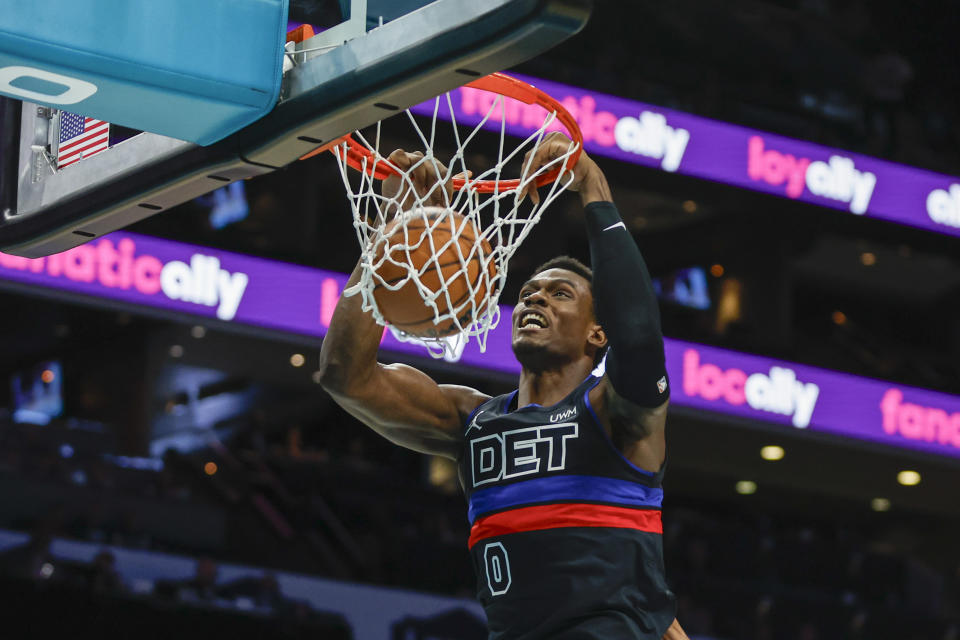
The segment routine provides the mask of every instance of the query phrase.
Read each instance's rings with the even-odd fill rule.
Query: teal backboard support
[[[510,67],[546,51],[580,30],[590,15],[591,0],[438,0],[329,49],[307,39],[296,47],[294,67],[285,73],[278,103],[266,116],[208,147],[152,133],[139,134],[99,154],[58,171],[51,169],[41,149],[49,139],[47,111],[41,106],[25,102],[22,106],[15,205],[6,209],[0,222],[0,251],[35,258],[61,252],[235,181],[279,169],[327,142],[487,74]],[[12,200],[7,192],[0,202]]]
[[[40,2],[9,2],[0,10],[0,94],[142,130],[201,144],[211,144],[261,118],[274,107],[279,96],[289,0],[44,0]]]

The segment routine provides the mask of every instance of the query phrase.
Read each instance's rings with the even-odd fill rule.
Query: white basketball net
[[[457,361],[470,337],[476,337],[481,352],[485,351],[487,334],[500,320],[498,301],[506,281],[509,260],[551,203],[572,181],[573,173],[565,170],[535,205],[528,197],[521,202],[520,194],[541,175],[562,166],[578,147],[573,142],[565,153],[533,173],[522,167],[519,188],[480,195],[471,187],[481,180],[501,182],[517,175],[502,175],[508,162],[518,166],[528,151],[537,151],[548,130],[559,128],[555,113],[546,113],[542,126],[512,150],[506,150],[505,97],[498,94],[483,119],[464,134],[457,125],[450,93],[435,98],[432,120],[426,134],[409,109],[405,112],[421,145],[406,152],[421,151],[425,156],[405,172],[389,162],[380,148],[382,123],[377,123],[371,138],[358,131],[352,137],[373,152],[372,158],[364,160],[363,172],[353,171],[345,162],[346,142],[334,149],[351,205],[357,235],[361,248],[361,280],[343,292],[345,296],[362,295],[362,309],[371,313],[378,324],[389,326],[375,300],[374,289],[379,286],[395,291],[413,281],[427,308],[433,311],[436,326],[456,325],[456,333],[447,337],[422,338],[390,326],[397,339],[424,345],[433,357]],[[488,124],[500,119],[498,156],[493,166],[482,171],[466,162],[467,147]],[[433,151],[442,99],[449,110],[456,150],[451,158],[437,158]],[[368,168],[382,164],[399,172],[403,184],[397,197],[383,197]],[[435,242],[431,230],[452,228],[447,216],[436,216],[436,208],[426,205],[440,193],[445,208],[459,213],[466,219],[444,243]],[[400,214],[406,226],[426,226],[427,233],[404,235],[402,242],[417,241],[410,244],[399,244],[396,234],[390,240],[392,251],[382,251],[390,234],[383,231]],[[458,257],[459,267],[435,291],[423,281],[428,274],[437,282],[437,255],[447,260],[452,252]],[[427,162],[441,179],[424,194],[419,196],[409,175]],[[406,276],[399,280],[385,281],[377,272],[387,261],[404,268]],[[418,270],[409,260],[410,254],[422,248],[423,243],[429,243],[433,258]],[[453,282],[470,285],[469,295],[453,301],[446,286]],[[459,174],[466,179],[466,185],[449,196],[443,184]],[[470,253],[458,249],[460,236],[464,231],[477,238]],[[401,214],[399,198],[415,197],[414,204]],[[482,239],[490,244],[489,254],[482,249]],[[479,276],[476,262],[469,268],[471,260],[480,260]]]

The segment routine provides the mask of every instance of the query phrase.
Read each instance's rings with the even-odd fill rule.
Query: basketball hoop
[[[527,83],[502,73],[495,73],[471,82],[464,86],[517,100],[528,105],[539,105],[548,114],[554,114],[557,121],[564,126],[577,146],[571,158],[570,166],[575,166],[582,149],[582,136],[576,121],[562,105],[549,95]],[[391,175],[399,175],[400,171],[388,163],[376,162],[376,151],[356,140],[349,134],[341,140],[347,145],[346,163],[355,170],[370,172],[376,178],[382,180]],[[479,193],[492,193],[514,190],[521,184],[519,179],[496,180],[486,179],[479,179],[469,183],[470,188]],[[539,188],[556,180],[562,169],[558,167],[537,177],[536,183]],[[468,181],[462,177],[454,176],[452,184],[456,191],[468,186]],[[482,124],[490,117],[497,108],[496,102]],[[500,105],[501,114],[507,110]],[[544,126],[548,126],[550,122],[545,122]]]
[[[394,165],[380,149],[383,122],[378,122],[370,136],[358,131],[341,139],[333,146],[351,205],[357,237],[361,247],[361,279],[343,295],[362,295],[362,308],[401,339],[425,345],[432,356],[456,361],[470,336],[477,339],[481,352],[485,350],[487,333],[499,323],[499,298],[506,280],[509,260],[552,202],[573,179],[572,172],[563,173],[575,165],[582,150],[582,136],[576,121],[560,103],[535,87],[499,72],[466,84],[466,88],[494,94],[488,110],[468,131],[458,125],[450,92],[436,98],[428,129],[421,126],[409,109],[405,112],[425,155],[405,171]],[[439,196],[446,208],[466,218],[471,236],[464,240],[459,233],[446,234],[442,246],[431,245],[435,255],[460,255],[459,263],[446,263],[439,279],[434,266],[388,258],[382,248],[386,242],[394,249],[389,253],[410,256],[422,246],[398,244],[390,225],[399,215],[428,229],[436,228],[435,204]],[[434,324],[445,328],[443,335],[410,335],[387,322],[374,296],[375,290],[396,290],[411,283],[432,315]],[[467,166],[467,149],[483,129],[499,131],[499,151],[491,166],[482,172]],[[549,130],[564,129],[572,142],[562,154],[533,171],[523,161],[525,156],[533,157]],[[512,148],[507,143],[507,118],[519,108],[525,109],[524,121],[539,121],[541,126]],[[442,105],[448,110],[452,133],[450,158],[438,159],[433,151],[438,139],[438,116]],[[410,175],[427,164],[440,179],[423,194],[418,194]],[[375,181],[396,175],[402,183],[395,197],[379,194]],[[549,191],[538,203],[523,197],[532,183]],[[452,283],[466,289],[455,308],[447,287]],[[387,280],[381,273],[388,259],[392,276]],[[461,249],[466,243],[476,247],[468,252]],[[403,268],[403,278],[394,276],[398,267]],[[452,184],[452,193],[444,187]]]

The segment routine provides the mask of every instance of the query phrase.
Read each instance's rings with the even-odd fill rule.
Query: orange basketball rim
[[[555,181],[568,166],[575,166],[581,153],[583,141],[582,134],[574,117],[555,99],[534,86],[505,74],[498,72],[470,82],[466,86],[517,100],[528,105],[537,104],[549,114],[555,114],[556,119],[565,127],[576,148],[565,164],[543,174],[536,179],[536,185],[540,187]],[[346,163],[355,170],[365,172],[380,181],[391,175],[399,175],[398,171],[385,161],[378,161],[372,149],[354,139],[352,135],[348,134],[318,151],[328,148],[337,154],[346,142]],[[521,178],[501,180],[479,180],[468,182],[471,190],[480,193],[502,193],[520,188]],[[468,183],[462,176],[456,176],[451,180],[455,190],[463,189]]]

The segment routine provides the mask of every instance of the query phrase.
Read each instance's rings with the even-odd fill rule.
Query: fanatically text
[[[556,99],[577,123],[583,138],[584,150],[619,160],[764,192],[866,216],[875,217],[951,235],[960,235],[960,185],[948,176],[715,120],[670,109],[535,78],[523,78]],[[482,122],[485,128],[521,138],[536,136],[537,129],[547,122],[545,131],[563,130],[563,125],[540,105],[502,97],[467,85],[452,92],[449,105],[431,100],[411,108],[414,113],[450,120],[452,111],[458,124],[473,126]]]
[[[904,394],[900,389],[892,388],[885,392],[880,402],[884,434],[897,435],[910,440],[917,440],[951,446],[960,449],[960,412],[948,413],[942,409],[905,401]]]
[[[639,114],[639,118],[625,117],[618,121],[615,130],[616,143],[622,150],[659,160],[662,169],[669,172],[675,172],[679,168],[690,137],[689,131],[681,128],[675,128],[669,125],[664,115],[649,111],[644,111]]]
[[[565,96],[559,101],[577,122],[585,144],[591,143],[603,147],[616,147],[626,152],[657,161],[663,170],[673,172],[678,171],[690,138],[690,132],[682,128],[671,126],[663,113],[647,109],[641,110],[636,117],[630,116],[619,117],[607,110],[597,110],[596,101],[592,96],[586,95],[579,98]],[[544,109],[536,104],[529,104],[510,98],[503,99],[489,92],[469,87],[463,87],[458,90],[460,97],[460,107],[463,116],[483,117],[490,113],[490,126],[498,126],[502,119],[510,126],[527,128],[535,130],[543,123],[546,115]],[[563,128],[559,121],[554,121],[546,130],[557,130]]]
[[[948,190],[942,189],[935,189],[930,192],[926,200],[926,208],[928,215],[933,222],[960,229],[960,184],[952,184]]]
[[[195,252],[187,262],[173,260],[165,263],[150,254],[138,254],[136,244],[131,238],[124,238],[115,244],[110,238],[102,238],[98,241],[79,246],[59,254],[41,258],[32,259],[0,253],[0,267],[46,275],[80,284],[90,284],[112,289],[135,291],[148,297],[161,293],[169,299],[215,308],[217,318],[227,321],[233,320],[250,279],[246,273],[238,272],[231,273],[222,268],[219,258]]]

